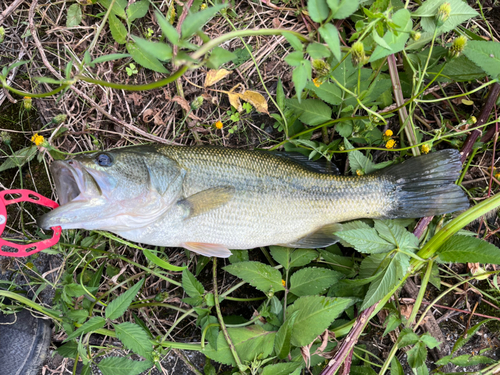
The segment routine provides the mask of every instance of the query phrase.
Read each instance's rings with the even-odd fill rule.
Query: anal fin
[[[224,205],[233,198],[235,189],[231,186],[223,186],[204,190],[179,201],[177,204],[185,210],[185,219],[191,218],[197,216]]]
[[[295,248],[323,248],[329,246],[338,242],[339,238],[335,235],[335,231],[336,232],[342,231],[342,225],[338,223],[334,223],[323,226],[301,238],[291,243],[281,245],[283,246]]]
[[[185,248],[196,253],[209,257],[227,258],[231,256],[231,252],[227,247],[223,245],[206,243],[194,242],[186,242],[181,245]]]

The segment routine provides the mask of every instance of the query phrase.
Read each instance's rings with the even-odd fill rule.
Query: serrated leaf
[[[364,253],[376,254],[377,253],[384,253],[395,249],[395,245],[392,244],[380,237],[377,232],[373,227],[368,229],[358,229],[340,232],[336,233],[337,236],[351,245],[358,251]]]
[[[469,41],[466,46],[463,53],[473,62],[487,73],[491,77],[495,79],[500,76],[500,43],[492,41]]]
[[[181,27],[181,32],[182,38],[187,40],[190,37],[197,31],[200,29],[212,18],[222,9],[228,7],[228,4],[220,4],[200,11],[195,13],[189,14],[185,19]]]
[[[375,228],[381,238],[395,245],[395,247],[406,250],[410,250],[412,251],[418,248],[419,242],[418,238],[403,227],[395,223],[391,220],[375,220]]]
[[[409,328],[404,328],[401,332],[399,337],[398,344],[397,342],[399,348],[402,348],[409,345],[414,345],[419,342],[420,338],[420,337]]]
[[[437,36],[441,35],[441,34],[452,30],[457,26],[473,17],[475,17],[479,15],[474,9],[461,0],[430,0],[424,2],[413,14],[413,16],[422,17],[421,21],[421,25],[424,31],[431,33],[434,33],[437,26],[436,17],[439,7],[446,2],[450,4],[451,11],[447,20],[440,26],[438,28]]]
[[[82,19],[82,13],[81,6],[77,3],[71,5],[68,9],[67,14],[66,25],[68,28],[77,26],[81,23]]]
[[[111,12],[116,15],[124,19],[126,18],[125,13],[125,7],[127,3],[125,0],[125,2],[116,0],[114,3],[112,9],[111,7]],[[111,0],[97,0],[98,3],[102,5],[105,9],[109,9],[111,5]]]
[[[141,1],[137,1],[134,3],[130,4],[126,10],[127,17],[127,21],[130,25],[134,20],[144,17],[147,13],[149,8],[149,1],[143,0],[139,0]]]
[[[370,62],[378,60],[392,54],[402,51],[409,37],[413,25],[410,12],[406,9],[402,9],[393,14],[392,20],[399,28],[397,35],[391,30],[387,31],[382,39],[385,45],[381,44],[382,42],[377,39],[376,41],[380,46],[376,47],[369,59]]]
[[[126,43],[127,50],[134,60],[136,62],[142,66],[146,68],[157,72],[164,73],[168,73],[168,71],[157,58],[141,49],[134,43]]]
[[[179,35],[177,31],[167,20],[159,11],[155,11],[155,15],[158,23],[162,31],[165,36],[172,44],[177,45],[179,41]]]
[[[224,267],[224,270],[240,278],[264,293],[268,292],[272,289],[276,292],[284,289],[281,281],[282,279],[281,273],[277,270],[270,266],[259,262],[251,261],[247,262],[241,262]]]
[[[307,4],[307,8],[309,13],[309,15],[314,22],[320,23],[325,20],[328,16],[329,12],[328,6],[325,0],[308,0]]]
[[[360,170],[367,174],[374,172],[376,169],[373,162],[367,157],[357,150],[355,150],[348,153],[349,161],[352,173],[356,174],[357,170]],[[345,149],[354,149],[353,145],[345,137],[344,139]]]
[[[390,375],[405,375],[404,372],[403,368],[398,359],[395,355],[391,361],[391,370]]]
[[[354,13],[358,8],[359,4],[359,0],[327,0],[328,5],[332,12],[332,17],[335,19],[344,19],[348,17]]]
[[[483,240],[474,237],[459,235],[454,235],[443,244],[439,249],[437,253],[441,262],[469,263],[483,263],[500,264],[500,249],[493,245]]]
[[[387,318],[384,324],[386,327],[383,333],[382,337],[383,337],[390,332],[394,331],[402,322],[401,318],[395,314],[391,313]]]
[[[329,104],[334,105],[339,105],[343,102],[342,92],[340,88],[335,84],[328,82],[323,82],[318,88],[312,83],[308,83],[306,87],[311,90],[321,99]]]
[[[322,334],[337,317],[346,309],[354,303],[354,300],[346,298],[332,298],[321,296],[305,296],[296,300],[293,305],[288,308],[286,312],[288,318],[297,311],[298,312],[293,326],[291,341],[292,345],[300,347],[310,344],[318,335]]]
[[[182,271],[188,267],[186,266],[183,267],[175,266],[165,261],[154,254],[149,250],[145,249],[143,249],[143,253],[148,260],[149,260],[156,265],[164,269],[171,271]]]
[[[152,345],[149,340],[150,338],[146,331],[138,325],[133,323],[125,322],[114,326],[117,336],[126,348],[143,357],[150,360],[153,358],[151,356],[153,349]]]
[[[153,363],[148,361],[136,361],[123,357],[108,357],[101,360],[97,365],[102,374],[103,375],[137,375],[147,370],[153,366]]]
[[[266,331],[259,326],[253,325],[248,327],[238,328],[228,328],[227,330],[236,351],[239,357],[242,362],[249,361],[253,361],[256,356],[264,359],[272,353],[273,349],[276,332]],[[221,363],[229,365],[236,366],[236,363],[223,334],[219,334],[217,341],[217,350],[214,350],[209,343],[202,352],[209,358]]]
[[[427,349],[424,343],[419,341],[416,345],[407,352],[408,362],[409,366],[413,368],[421,367],[424,364],[427,357]]]
[[[291,346],[291,340],[292,330],[298,311],[296,311],[292,314],[291,314],[281,326],[278,331],[275,338],[274,349],[276,354],[279,359],[285,359],[290,352]]]
[[[299,66],[302,62],[304,60],[304,56],[302,52],[300,51],[294,51],[290,53],[284,58],[285,62],[291,66]]]
[[[262,373],[262,375],[290,375],[296,370],[302,367],[302,364],[299,362],[289,362],[287,363],[280,363],[271,365],[267,365],[264,369]]]
[[[209,58],[207,61],[207,65],[208,67],[213,69],[217,69],[222,65],[228,62],[235,60],[237,57],[234,53],[220,47],[214,47]]]
[[[185,269],[182,274],[182,286],[185,291],[190,297],[194,298],[201,297],[205,292],[203,285],[202,285],[188,269]]]
[[[292,76],[292,80],[295,86],[296,93],[299,103],[300,103],[302,99],[301,96],[304,89],[307,83],[307,82],[311,80],[312,73],[310,61],[302,60],[298,66],[293,70]]]
[[[378,279],[374,280],[371,284],[362,305],[361,310],[363,310],[371,306],[376,303],[388,294],[397,284],[400,279],[405,275],[408,270],[409,264],[409,256],[399,252],[394,255],[387,267],[381,274]]]
[[[319,254],[318,253],[317,251],[310,249],[296,249],[292,254],[290,259],[290,263],[289,265],[290,269],[294,267],[300,267],[304,266],[308,264],[313,260],[317,258]]]
[[[338,123],[335,125],[335,129],[339,134],[341,136],[345,138],[349,137],[351,136],[353,131],[353,127],[351,123],[347,122],[341,122],[343,123]]]
[[[477,355],[472,355],[467,354],[459,356],[452,358],[450,362],[458,366],[466,367],[481,364],[491,364],[497,362],[493,359],[485,356]]]
[[[428,333],[429,332],[427,332],[420,336],[420,341],[424,343],[428,348],[433,349],[440,345],[442,343],[439,341]]]
[[[337,61],[341,61],[341,54],[340,41],[338,31],[334,25],[330,23],[325,23],[327,24],[322,25],[318,30],[321,36],[327,44],[334,56]]]
[[[270,252],[272,257],[280,264],[286,269],[290,269],[290,258],[293,251],[293,249],[287,247],[277,246],[270,246]]]
[[[287,107],[292,108],[297,114],[301,113],[299,119],[304,123],[312,126],[321,124],[330,120],[331,120],[332,110],[329,106],[320,100],[314,99],[304,99],[300,102],[296,99],[287,99],[286,102]]]
[[[105,315],[107,319],[113,320],[117,319],[123,315],[130,305],[135,298],[144,283],[144,278],[133,286],[129,288],[126,292],[122,294],[109,303],[105,310]]]
[[[70,334],[68,336],[65,341],[65,342],[76,338],[83,334],[84,334],[95,331],[101,328],[106,324],[106,320],[104,318],[97,316],[95,316],[90,319],[76,330]]]
[[[304,268],[297,271],[290,277],[290,287],[289,292],[298,296],[302,296],[319,294],[328,288],[340,279],[342,275],[335,271],[324,268],[316,268],[312,267],[310,268]]]
[[[72,358],[74,359],[78,353],[78,349],[77,348],[78,344],[76,342],[72,341],[65,344],[64,344],[56,349],[56,352],[63,357],[68,358]]]
[[[325,46],[323,44],[317,43],[310,43],[307,47],[306,52],[314,59],[321,59],[329,57],[331,53],[329,49]]]
[[[22,149],[17,151],[11,156],[10,156],[4,161],[0,167],[0,172],[4,171],[11,168],[22,166],[33,159],[37,152],[37,147],[33,145]]]
[[[110,13],[108,19],[111,33],[114,40],[119,44],[125,44],[126,42],[127,30],[121,21],[112,13]]]
[[[294,49],[301,52],[303,49],[303,45],[299,38],[292,34],[288,33],[284,33],[284,35],[283,35],[288,42],[292,47]]]
[[[490,321],[492,319],[487,319],[479,323],[468,329],[465,334],[460,337],[459,338],[455,343],[452,350],[452,354],[465,345],[470,339],[474,337],[474,336],[481,327],[484,324]]]
[[[132,38],[139,49],[146,53],[148,53],[152,56],[161,61],[167,61],[171,59],[173,55],[172,47],[166,43],[158,42],[153,42],[136,36],[132,36]]]

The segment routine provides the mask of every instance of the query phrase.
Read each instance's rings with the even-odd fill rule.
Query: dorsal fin
[[[342,231],[342,225],[338,223],[332,223],[334,224],[329,224],[322,227],[291,243],[281,245],[283,246],[294,248],[321,248],[326,247],[338,242],[339,238],[335,235],[335,231],[336,232]]]
[[[291,160],[309,170],[315,172],[339,175],[340,171],[334,163],[324,158],[319,159],[315,161],[311,160],[306,156],[300,153],[296,152],[291,152],[271,151],[272,154],[277,156]]]
[[[185,210],[184,218],[186,219],[194,217],[219,207],[225,204],[233,198],[235,189],[231,186],[223,186],[204,190],[179,201],[177,204]]]

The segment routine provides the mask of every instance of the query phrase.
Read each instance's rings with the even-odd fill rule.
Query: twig
[[[25,1],[23,0],[16,0],[0,14],[0,25],[2,25],[4,20],[20,5]]]

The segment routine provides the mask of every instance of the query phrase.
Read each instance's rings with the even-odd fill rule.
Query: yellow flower
[[[201,3],[200,10],[203,10],[207,8],[207,4],[206,3],[203,3],[202,5]]]
[[[316,87],[320,87],[322,83],[320,79],[319,78],[315,78],[314,77],[313,82]]]
[[[389,129],[388,129],[384,132],[384,136],[389,137],[391,137],[393,135],[393,131]]]
[[[23,99],[23,105],[25,109],[29,111],[32,107],[32,98],[28,96],[25,96]]]
[[[215,127],[218,129],[222,129],[223,127],[223,123],[221,121],[217,121],[215,124]]]
[[[281,282],[284,288],[285,286],[286,288],[286,284],[285,280],[282,279]]]
[[[500,180],[500,173],[497,173],[495,176],[496,179],[499,180]]]
[[[391,139],[389,140],[388,140],[385,146],[387,149],[391,149],[395,147],[396,141],[392,139]]]
[[[422,144],[421,151],[424,154],[430,153],[428,152],[432,149],[428,146],[430,145],[425,144],[423,146]]]
[[[359,177],[360,176],[364,175],[364,172],[363,171],[358,169],[357,171],[356,169],[356,173]]]
[[[45,140],[43,136],[42,136],[37,133],[36,133],[32,136],[31,140],[36,146],[40,146]]]

